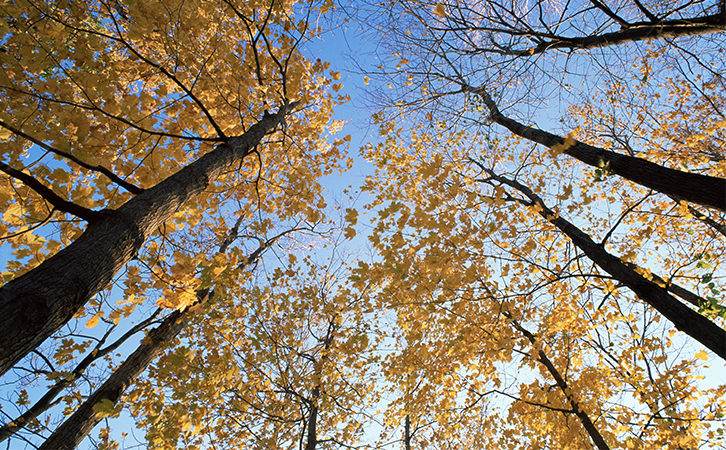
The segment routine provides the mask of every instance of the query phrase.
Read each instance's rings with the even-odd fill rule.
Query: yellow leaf
[[[93,405],[93,411],[101,417],[107,417],[112,415],[116,413],[114,406],[114,402],[107,398],[100,400],[100,402]]]
[[[439,3],[436,6],[434,13],[438,16],[442,18],[445,18],[446,16],[445,6],[443,4]]]
[[[572,136],[568,135],[562,143],[556,144],[551,147],[552,152],[556,155],[558,155],[562,153],[576,144],[575,140]]]
[[[91,328],[95,327],[98,323],[99,322],[99,318],[98,315],[94,315],[93,317],[88,320],[85,326],[87,328]]]
[[[708,361],[708,354],[705,350],[701,350],[695,354],[695,357],[704,361]]]

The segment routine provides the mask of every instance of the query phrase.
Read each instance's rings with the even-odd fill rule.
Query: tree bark
[[[232,138],[158,184],[130,200],[115,211],[102,211],[103,218],[90,223],[85,232],[73,243],[28,273],[9,282],[0,288],[0,330],[5,330],[0,335],[0,376],[65,324],[95,295],[106,287],[116,273],[130,260],[135,257],[151,234],[190,199],[204,190],[221,174],[233,168],[258,145],[264,136],[278,126],[298,103],[287,103],[275,114],[268,114],[241,136]]]
[[[496,104],[485,90],[465,86],[464,90],[480,95],[490,111],[492,121],[506,128],[516,135],[551,148],[558,145],[564,145],[563,153],[573,157],[584,163],[597,168],[602,168],[636,183],[672,197],[726,212],[726,180],[719,178],[671,169],[640,158],[628,156],[576,141],[568,148],[561,137],[542,130],[524,125],[501,114]]]
[[[133,335],[150,325],[161,311],[161,309],[157,309],[152,316],[135,326],[112,344],[104,348],[101,343],[82,360],[71,373],[71,375],[63,378],[48,390],[36,403],[20,416],[8,423],[0,427],[0,443],[8,438],[34,420],[41,414],[61,400],[55,400],[59,395],[76,380],[80,377],[91,364],[106,355],[114,351]]]
[[[116,404],[125,391],[146,368],[163,350],[163,343],[168,342],[175,338],[183,328],[186,319],[193,314],[188,308],[184,311],[174,311],[156,328],[149,333],[135,351],[114,372],[103,385],[94,392],[66,421],[61,424],[39,448],[39,450],[74,450],[102,419],[104,415],[94,410],[95,406],[107,399]],[[203,299],[208,292],[198,292],[198,298]]]
[[[93,410],[95,406],[105,399],[109,399],[115,404],[121,397],[125,391],[156,357],[163,350],[162,344],[175,338],[183,328],[185,321],[196,311],[198,306],[203,304],[214,296],[214,291],[209,289],[200,289],[195,292],[197,300],[194,304],[182,311],[176,311],[166,318],[160,326],[150,332],[134,353],[119,367],[99,389],[85,401],[78,410],[57,429],[53,433],[43,444],[40,448],[52,450],[59,449],[74,449],[87,436],[103,417]],[[265,251],[281,237],[288,233],[285,232],[264,242],[241,263],[238,268],[254,266]],[[242,217],[237,222],[218,250],[219,255],[225,253],[228,247],[238,236],[239,227]]]
[[[679,330],[692,337],[721,358],[726,360],[726,331],[705,317],[689,308],[670,294],[667,289],[660,286],[652,280],[657,278],[653,277],[649,279],[637,272],[632,266],[606,251],[604,247],[593,241],[590,236],[556,213],[548,208],[541,198],[535,194],[527,187],[517,182],[498,175],[488,170],[489,177],[494,180],[516,189],[526,196],[529,200],[524,203],[537,209],[540,215],[569,237],[571,241],[595,263],[617,280],[629,288],[641,299],[653,307],[669,320]]]

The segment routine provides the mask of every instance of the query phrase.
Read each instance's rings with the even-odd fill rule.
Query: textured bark
[[[244,134],[229,140],[158,184],[130,200],[115,211],[101,211],[104,217],[89,224],[86,230],[77,240],[30,272],[0,287],[0,329],[5,331],[0,336],[0,376],[70,320],[93,296],[106,287],[116,273],[130,260],[136,256],[144,243],[154,231],[191,198],[204,190],[221,174],[233,168],[259,144],[265,134],[273,130],[297,104],[286,104],[274,115],[267,114]]]
[[[114,372],[105,383],[92,394],[66,421],[61,424],[39,448],[45,450],[58,450],[75,449],[80,443],[104,417],[93,408],[106,398],[116,404],[125,391],[146,368],[163,350],[163,343],[171,341],[183,328],[185,320],[192,314],[188,308],[185,312],[175,311],[171,314],[156,328],[150,332],[135,351]]]
[[[562,152],[598,169],[606,166],[608,171],[641,185],[678,199],[702,205],[722,211],[726,211],[726,180],[719,178],[671,169],[640,158],[628,156],[576,141]],[[490,111],[492,121],[503,126],[516,135],[551,148],[564,142],[563,138],[542,130],[524,125],[501,114],[492,98],[484,90],[465,87],[467,91],[480,95]]]
[[[593,241],[590,236],[565,219],[547,207],[540,197],[535,194],[527,187],[515,181],[497,175],[492,172],[488,171],[491,178],[501,183],[515,188],[525,195],[529,200],[527,204],[536,208],[541,216],[569,237],[571,241],[595,263],[621,283],[629,288],[642,300],[649,304],[670,321],[679,330],[692,337],[721,358],[726,360],[726,331],[705,317],[683,304],[670,294],[667,289],[660,286],[655,282],[658,278],[649,279],[637,272],[634,267],[606,251],[604,247]]]
[[[94,411],[94,406],[106,399],[111,400],[114,404],[119,400],[126,390],[159,354],[163,349],[163,344],[175,338],[183,328],[185,321],[196,311],[198,307],[214,297],[214,291],[209,289],[201,289],[196,291],[196,303],[183,311],[176,311],[166,318],[160,326],[150,332],[137,349],[81,407],[54,432],[42,445],[40,449],[74,449],[87,436],[103,417]],[[239,265],[239,269],[255,266],[264,252],[268,249],[281,237],[288,233],[285,232],[264,242]],[[238,236],[241,218],[231,230],[218,251],[219,255],[225,253],[228,247]]]

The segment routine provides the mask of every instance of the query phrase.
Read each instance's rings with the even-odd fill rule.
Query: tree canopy
[[[726,275],[723,270],[726,230],[725,84],[726,6],[723,1],[444,1],[404,0],[336,5],[330,1],[101,1],[89,2],[5,2],[2,7],[0,103],[2,243],[13,248],[0,290],[1,322],[0,354],[7,390],[2,399],[0,439],[29,448],[75,448],[84,438],[91,448],[219,448],[371,449],[376,448],[726,448],[726,380],[707,366],[723,367],[726,359]],[[377,130],[354,159],[346,153],[352,136],[337,137],[346,119],[332,109],[350,100],[340,81],[346,65],[365,91],[366,111]],[[339,27],[353,34],[349,49],[373,54],[335,65],[310,57],[309,46]],[[362,187],[351,186],[334,198],[324,189],[326,175],[352,167],[354,160],[371,168]]]

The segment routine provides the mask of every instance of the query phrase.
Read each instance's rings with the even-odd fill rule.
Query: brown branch
[[[672,197],[726,212],[726,180],[719,178],[667,168],[643,159],[617,153],[576,141],[571,145],[565,145],[565,140],[560,136],[532,127],[527,126],[503,115],[491,97],[484,88],[475,88],[464,85],[461,90],[480,96],[490,112],[490,118],[493,122],[505,127],[516,135],[550,148],[562,147],[564,153],[575,158],[584,163],[597,168],[605,168],[612,173]]]
[[[537,361],[543,364],[547,369],[550,374],[555,380],[558,386],[569,402],[574,412],[580,420],[586,431],[599,450],[610,450],[610,448],[588,415],[581,408],[578,401],[574,396],[566,381],[542,349],[537,351]],[[530,342],[533,346],[538,342],[533,334],[519,324],[512,316],[509,312],[503,310],[502,314],[510,320],[513,327],[523,334]]]
[[[22,137],[32,142],[42,148],[50,152],[66,158],[84,168],[101,173],[107,177],[112,181],[119,185],[131,193],[135,195],[141,194],[144,190],[122,179],[108,169],[107,169],[102,166],[89,164],[69,153],[55,148],[43,142],[0,120],[0,126],[4,127],[17,135]]]
[[[115,40],[125,46],[137,58],[145,63],[158,70],[177,85],[199,108],[212,126],[219,137],[224,140],[228,139],[226,135],[216,122],[202,101],[173,74],[160,64],[156,63],[145,57],[130,44],[126,39],[120,38],[112,38]],[[114,18],[114,24],[119,36],[123,34],[120,28]]]
[[[629,26],[629,23],[616,14],[611,9],[601,2],[597,0],[589,0],[594,6],[602,11],[609,17],[619,24],[621,27],[626,28]]]
[[[641,3],[639,0],[633,0],[636,5],[644,14],[651,22],[658,22],[659,20],[658,18],[643,5]]]
[[[90,223],[93,223],[105,217],[103,213],[89,209],[66,200],[62,198],[31,175],[25,173],[11,167],[4,163],[0,162],[0,171],[4,172],[10,176],[20,181],[37,193],[57,210],[74,215]]]

